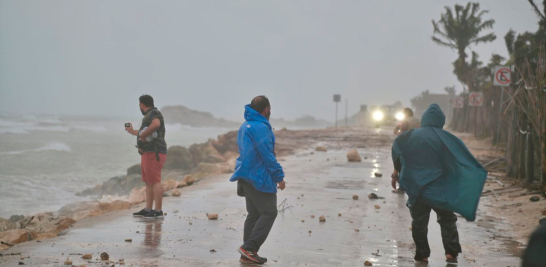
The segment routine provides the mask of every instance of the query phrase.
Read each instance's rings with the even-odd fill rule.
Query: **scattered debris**
[[[532,196],[530,199],[530,201],[535,202],[540,201],[540,198],[537,196]]]
[[[321,222],[325,222],[326,220],[324,215],[322,215],[319,217],[319,221]]]
[[[343,215],[340,213],[338,213],[338,216],[341,217]]]
[[[310,230],[307,232],[310,234],[313,232]]]
[[[64,265],[72,265],[73,261],[72,263],[72,259],[71,261],[68,257],[64,263]]]
[[[355,229],[356,233],[357,232],[361,231],[359,229]]]
[[[380,209],[381,207],[381,206],[376,204],[375,206],[374,204],[375,209]]]
[[[376,253],[370,253],[373,255],[378,257],[382,255],[379,254],[379,250],[378,249]]]
[[[218,218],[218,214],[212,214],[206,213],[206,217],[207,216],[209,220],[217,220]]]
[[[375,172],[374,175],[376,177],[382,177],[382,174],[377,172]]]
[[[319,152],[326,152],[327,150],[327,148],[323,146],[317,146],[315,150]]]
[[[291,210],[293,206],[287,206],[287,200],[286,198],[281,202],[282,203],[278,205],[278,211],[279,213],[283,213],[287,210],[290,210],[292,212]],[[298,198],[299,200],[299,197]]]
[[[354,195],[352,196],[353,200],[358,200],[359,198],[359,196],[358,195]]]
[[[128,238],[129,239],[125,239],[125,242],[132,242],[132,239]]]
[[[25,265],[24,262],[19,262],[18,265]]]
[[[172,194],[171,192],[171,196],[178,197],[182,196],[181,195],[181,192],[177,189],[173,189]]]
[[[92,258],[92,254],[85,254],[80,258],[87,260],[93,259]]]
[[[542,215],[545,215],[546,217],[546,208],[542,209]]]
[[[357,150],[355,149],[351,149],[347,154],[347,158],[349,162],[361,162],[361,158]]]
[[[315,218],[315,215],[311,215],[311,218]]]
[[[365,261],[364,264],[364,266],[373,266],[373,264],[371,262],[367,261]]]
[[[305,220],[301,220],[302,223],[306,221]]]
[[[100,254],[100,258],[105,261],[108,260],[109,260],[109,254],[105,252],[104,252]]]
[[[218,252],[214,249],[211,249],[210,252],[213,253]]]

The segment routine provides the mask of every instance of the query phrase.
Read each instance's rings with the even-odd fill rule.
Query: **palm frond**
[[[453,49],[457,49],[457,46],[454,44],[453,43],[444,41],[434,36],[432,36],[432,40],[439,45],[440,45],[452,48]]]
[[[470,40],[470,43],[473,43],[477,45],[477,44],[482,43],[490,42],[495,40],[496,39],[496,35],[493,33],[489,33],[489,34],[479,37],[474,38]]]

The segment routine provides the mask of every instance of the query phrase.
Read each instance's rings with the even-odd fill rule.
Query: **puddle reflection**
[[[145,233],[144,245],[146,246],[155,248],[159,246],[161,241],[161,237],[162,225],[163,221],[155,221],[153,222],[146,222]]]

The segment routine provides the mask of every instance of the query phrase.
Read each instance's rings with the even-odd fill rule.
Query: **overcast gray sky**
[[[333,121],[334,109],[332,94],[340,93],[344,102],[348,97],[350,114],[356,112],[361,104],[371,105],[401,101],[408,105],[410,99],[425,89],[442,94],[444,86],[455,85],[459,92],[463,88],[452,73],[452,64],[457,52],[436,45],[430,39],[432,32],[431,19],[438,20],[445,6],[467,1],[432,0],[412,1],[403,0],[377,1],[354,0],[348,1],[297,0],[281,1],[237,1],[233,0],[195,1],[36,1],[0,0],[0,112],[128,116],[138,115],[138,97],[145,92],[154,96],[157,106],[180,104],[199,110],[210,111],[216,116],[242,121],[243,107],[254,95],[265,94],[272,100],[273,117],[295,118],[307,114]],[[518,32],[538,30],[537,19],[526,0],[481,0],[481,8],[491,11],[485,18],[495,18],[494,32],[498,35],[495,42],[474,47],[485,63],[493,52],[507,56],[503,37],[510,28]]]

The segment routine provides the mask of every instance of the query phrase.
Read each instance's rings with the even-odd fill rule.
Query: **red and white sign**
[[[509,67],[501,66],[496,66],[495,69],[493,83],[496,86],[510,86],[511,80],[511,71]]]
[[[454,108],[463,108],[464,106],[464,98],[462,97],[454,97],[452,100],[453,109]]]
[[[479,92],[471,92],[469,96],[469,106],[482,106],[483,104],[483,93]]]

